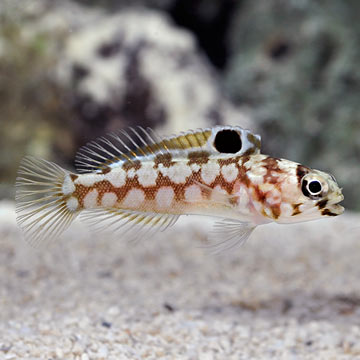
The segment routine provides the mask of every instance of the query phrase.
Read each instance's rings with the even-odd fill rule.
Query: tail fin
[[[18,176],[16,180],[16,204],[17,222],[24,234],[26,240],[32,247],[40,247],[54,240],[68,227],[78,214],[78,212],[69,210],[66,202],[69,197],[63,190],[64,181],[69,174],[68,172],[52,162],[27,156],[21,162],[18,172]]]

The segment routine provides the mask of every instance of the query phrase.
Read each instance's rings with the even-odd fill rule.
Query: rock
[[[236,0],[195,0],[189,1],[167,0],[75,0],[83,5],[92,6],[97,6],[105,9],[108,11],[117,11],[126,9],[130,7],[142,7],[159,10],[168,13],[176,24],[190,31],[196,38],[201,48],[206,54],[211,63],[219,69],[223,69],[226,64],[228,52],[228,47],[226,39],[227,32],[233,16],[235,8],[239,5]]]
[[[64,162],[72,157],[76,150],[72,138],[71,110],[64,101],[64,91],[56,82],[53,75],[56,68],[57,59],[62,50],[62,42],[71,34],[71,30],[83,25],[85,17],[88,22],[94,21],[98,13],[90,10],[85,14],[81,14],[81,9],[66,1],[62,2],[62,6],[54,2],[35,0],[24,5],[21,1],[3,0],[0,5],[1,20],[0,33],[0,83],[1,87],[0,100],[1,125],[0,140],[0,165],[2,170],[0,176],[0,197],[12,197],[17,167],[24,154],[28,154]]]
[[[85,6],[95,6],[103,8],[112,11],[117,11],[125,9],[123,8],[135,7],[139,7],[139,6],[159,9],[166,10],[176,2],[175,0],[74,0],[77,2]]]
[[[75,33],[68,39],[63,58],[59,63],[59,78],[68,89],[72,107],[80,120],[78,132],[81,138],[79,142],[93,138],[96,134],[122,127],[139,125],[160,128],[163,133],[186,130],[195,127],[203,127],[226,122],[239,123],[248,127],[249,123],[244,115],[236,111],[222,96],[215,73],[197,48],[194,38],[189,32],[176,28],[164,14],[148,10],[127,10],[112,16],[106,16],[94,26],[87,26]]]
[[[358,93],[360,89],[360,74],[358,66],[360,59],[360,53],[356,50],[360,29],[354,16],[360,12],[360,3],[353,1],[341,2],[329,1],[326,6],[316,1],[256,1],[246,0],[239,6],[230,35],[232,56],[227,71],[225,81],[229,96],[238,105],[247,106],[253,109],[252,113],[261,130],[264,151],[273,155],[299,161],[308,165],[332,172],[344,189],[346,206],[360,208],[360,194],[355,183],[360,176],[359,158],[360,150],[359,132],[360,130]]]
[[[146,9],[125,10],[115,14],[110,14],[99,8],[85,7],[70,1],[57,2],[42,0],[34,0],[27,6],[21,6],[22,2],[6,0],[0,4],[4,19],[0,35],[0,67],[6,75],[1,78],[2,86],[0,109],[3,117],[12,121],[6,123],[0,136],[0,150],[10,155],[0,159],[2,168],[1,182],[13,184],[17,167],[22,156],[27,153],[72,166],[75,151],[88,141],[108,132],[132,125],[150,126],[164,134],[223,123],[230,123],[250,127],[250,119],[224,99],[215,71],[200,51],[192,34],[179,28],[162,12]],[[0,192],[9,193],[9,186]]]

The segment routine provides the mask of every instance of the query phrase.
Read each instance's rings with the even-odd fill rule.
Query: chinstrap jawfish
[[[260,136],[236,126],[217,126],[212,128],[184,132],[177,136],[159,137],[150,129],[134,128],[97,139],[79,150],[75,161],[77,172],[68,171],[51,162],[28,156],[23,159],[18,172],[16,196],[17,221],[28,242],[34,246],[40,246],[57,238],[70,224],[79,215],[98,231],[107,231],[122,237],[128,233],[137,238],[147,237],[159,230],[163,230],[173,225],[181,215],[206,215],[220,218],[215,224],[211,237],[221,241],[222,249],[228,249],[244,242],[257,226],[271,222],[288,223],[307,221],[324,217],[340,215],[345,209],[339,204],[343,199],[342,192],[333,176],[288,160],[276,158],[262,154]]]

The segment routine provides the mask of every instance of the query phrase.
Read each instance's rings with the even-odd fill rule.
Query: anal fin
[[[81,219],[88,223],[95,232],[103,232],[108,234],[117,235],[128,238],[135,241],[140,239],[146,236],[147,238],[152,236],[159,231],[163,231],[176,223],[180,215],[172,214],[166,214],[150,212],[144,212],[120,209],[106,209],[101,208],[97,209],[86,210],[81,216]]]

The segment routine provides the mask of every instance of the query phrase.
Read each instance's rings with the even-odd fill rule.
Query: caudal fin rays
[[[69,173],[56,164],[45,160],[27,156],[21,162],[18,172],[18,176],[16,180],[16,204],[17,222],[22,231],[27,242],[32,246],[36,248],[41,247],[55,240],[71,223],[77,215],[77,212],[69,211],[66,204],[66,197],[62,192],[62,188],[65,178]]]

